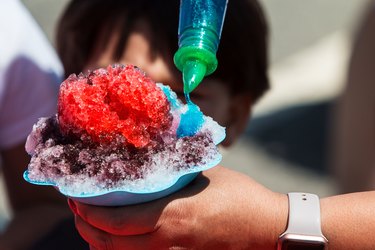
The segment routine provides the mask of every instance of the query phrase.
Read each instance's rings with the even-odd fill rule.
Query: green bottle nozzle
[[[183,73],[184,91],[185,93],[189,93],[196,88],[203,79],[206,74],[207,70],[207,65],[198,60],[190,61],[190,60],[185,63],[185,64],[183,68]]]
[[[204,77],[212,73],[216,70],[218,62],[216,56],[219,43],[228,0],[181,0],[180,7],[179,29],[178,33],[179,37],[179,48],[174,56],[174,61],[176,66],[183,74],[184,92],[189,93],[195,89],[200,83]]]

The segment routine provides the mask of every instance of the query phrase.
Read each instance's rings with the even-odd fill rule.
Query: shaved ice
[[[84,74],[70,76],[61,84],[58,102],[58,112],[55,116],[42,118],[34,125],[26,143],[26,150],[32,157],[27,170],[28,180],[34,183],[44,183],[53,185],[71,196],[97,193],[114,190],[125,190],[134,192],[157,191],[183,174],[205,170],[218,164],[222,158],[216,146],[225,138],[225,130],[211,118],[203,115],[199,108],[193,104],[183,104],[169,87],[153,81],[138,68],[132,65],[112,65],[104,69],[100,69]]]

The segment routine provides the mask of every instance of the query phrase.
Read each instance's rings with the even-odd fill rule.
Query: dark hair
[[[178,48],[178,36],[177,38],[179,11],[179,0],[72,0],[61,17],[57,30],[57,50],[65,69],[65,76],[81,72],[95,49],[99,46],[103,50],[107,44],[114,29],[122,31],[113,56],[116,61],[120,59],[126,46],[127,39],[138,20],[145,20],[150,26],[152,34],[149,39],[153,50],[151,56],[160,55],[165,58],[167,62],[171,62],[174,54]],[[251,95],[254,102],[268,89],[269,85],[267,73],[268,63],[268,29],[261,7],[256,0],[229,0],[221,40],[217,54],[219,65],[216,71],[210,77],[219,79],[225,83],[230,84],[229,88],[233,94],[247,92]],[[100,38],[104,39],[98,43]]]

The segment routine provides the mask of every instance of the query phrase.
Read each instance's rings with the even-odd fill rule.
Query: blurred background
[[[235,146],[228,150],[223,150],[224,159],[222,165],[233,168],[249,175],[256,180],[271,189],[278,192],[299,191],[313,192],[323,197],[337,193],[337,185],[331,174],[330,165],[333,111],[337,98],[344,89],[348,60],[350,56],[353,36],[369,1],[365,0],[348,1],[334,0],[311,0],[260,0],[268,17],[271,33],[270,46],[271,50],[270,59],[271,64],[270,73],[272,88],[253,110],[253,118],[245,134]],[[53,44],[55,23],[68,0],[22,0],[50,39]],[[0,230],[10,216],[3,191],[3,184],[0,180]]]

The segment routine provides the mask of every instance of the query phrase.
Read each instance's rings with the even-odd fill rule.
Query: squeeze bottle
[[[183,74],[184,93],[188,94],[198,86],[205,76],[211,74],[216,70],[218,62],[216,56],[222,29],[228,0],[181,0],[180,4],[179,27],[178,31],[179,41],[179,48],[174,56],[174,62],[176,66]]]

